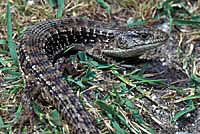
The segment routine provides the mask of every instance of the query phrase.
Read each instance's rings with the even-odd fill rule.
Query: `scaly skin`
[[[54,106],[62,113],[69,124],[74,129],[76,134],[99,134],[100,132],[96,126],[94,121],[81,104],[78,97],[74,95],[72,89],[68,85],[66,81],[62,79],[62,69],[56,59],[62,59],[63,53],[66,49],[78,51],[84,51],[89,55],[104,61],[108,58],[116,59],[117,58],[127,58],[137,56],[149,50],[157,47],[165,43],[168,38],[167,34],[161,31],[144,27],[140,27],[128,29],[127,27],[120,26],[116,26],[99,22],[77,18],[65,18],[63,19],[56,19],[43,22],[30,27],[26,32],[21,42],[19,52],[21,69],[24,73],[26,82],[25,97],[25,101],[28,101],[32,97],[30,92],[39,89],[52,99]]]

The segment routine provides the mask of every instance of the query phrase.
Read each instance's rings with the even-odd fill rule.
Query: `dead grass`
[[[172,2],[159,2],[159,0],[148,0],[144,1],[138,0],[110,1],[80,0],[81,1],[68,0],[65,4],[63,12],[64,16],[82,16],[101,21],[126,23],[127,19],[135,24],[146,24],[152,26],[157,25],[161,23],[168,24],[168,33],[171,29],[170,40],[161,50],[159,54],[159,58],[150,62],[148,67],[143,64],[136,64],[134,69],[130,69],[124,70],[115,66],[99,64],[88,57],[89,60],[82,60],[84,72],[80,78],[80,76],[73,79],[69,77],[66,78],[71,86],[81,95],[83,103],[96,119],[99,127],[103,133],[115,133],[119,134],[132,133],[146,133],[150,134],[183,132],[187,133],[191,132],[195,134],[199,132],[199,111],[200,73],[200,35],[199,31],[200,19],[198,15],[200,12],[200,1],[191,1],[187,0],[179,3]],[[23,78],[17,64],[14,64],[8,45],[8,33],[6,19],[6,0],[0,1],[0,85],[0,133],[4,134],[11,133],[31,133],[31,129],[39,133],[65,133],[71,131],[66,122],[61,119],[59,113],[50,106],[42,106],[40,103],[35,105],[37,111],[33,124],[30,124],[28,116],[24,112],[21,101],[21,97],[23,93],[24,85]],[[42,3],[25,6],[21,0],[11,1],[12,29],[12,37],[15,43],[19,44],[18,40],[23,32],[28,26],[50,18],[55,18],[57,14],[57,9],[52,9],[47,3]],[[89,90],[94,96],[88,100],[86,94]],[[82,54],[77,55],[81,58]]]

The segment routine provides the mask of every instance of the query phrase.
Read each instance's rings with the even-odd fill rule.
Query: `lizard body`
[[[64,117],[74,129],[76,134],[98,134],[100,133],[89,113],[84,108],[81,104],[78,97],[74,95],[72,89],[68,85],[66,81],[62,79],[62,70],[56,61],[61,57],[66,49],[70,48],[71,50],[84,51],[88,54],[94,57],[105,61],[107,57],[116,58],[128,58],[137,56],[151,49],[153,49],[165,43],[169,36],[165,32],[145,27],[129,28],[122,26],[117,26],[100,22],[73,17],[71,18],[48,20],[29,27],[25,33],[21,42],[19,50],[20,64],[25,76],[26,84],[26,89],[27,99],[31,98],[31,92],[37,88],[39,88],[49,95],[55,103],[53,104],[64,116]]]

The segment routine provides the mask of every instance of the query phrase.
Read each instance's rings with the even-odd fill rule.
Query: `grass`
[[[195,47],[200,38],[199,27],[200,23],[199,8],[198,2],[194,4],[189,4],[184,1],[177,1],[167,0],[164,2],[157,0],[152,0],[141,3],[138,1],[129,1],[131,0],[109,2],[102,0],[80,1],[80,3],[72,2],[66,2],[64,7],[63,0],[59,1],[58,5],[58,9],[53,9],[54,5],[52,1],[48,1],[52,5],[44,4],[42,6],[36,5],[28,5],[19,0],[7,2],[5,1],[0,2],[1,19],[0,26],[3,30],[1,30],[3,34],[0,34],[0,119],[0,133],[4,134],[13,133],[26,133],[30,132],[31,125],[24,112],[23,105],[21,101],[21,97],[25,86],[21,72],[19,68],[16,43],[18,42],[17,38],[24,31],[24,27],[39,21],[49,18],[62,17],[63,14],[73,16],[85,16],[102,20],[109,20],[112,16],[119,17],[121,21],[128,20],[130,16],[138,19],[133,21],[133,25],[151,25],[159,23],[163,20],[169,22],[171,34],[172,37],[176,37],[176,42],[175,55],[169,55],[175,58],[170,61],[174,62],[178,58],[175,68],[185,74],[185,79],[175,79],[171,82],[165,82],[169,79],[167,74],[164,80],[152,76],[157,75],[148,72],[148,67],[144,66],[137,66],[132,69],[125,69],[115,65],[109,64],[102,64],[89,57],[83,53],[79,53],[72,59],[74,66],[81,66],[81,76],[67,76],[65,77],[69,84],[75,89],[76,93],[81,96],[81,101],[86,108],[93,116],[96,120],[99,127],[103,133],[112,134],[110,133],[123,134],[133,133],[136,134],[144,133],[149,134],[154,134],[168,129],[164,126],[176,125],[182,121],[181,119],[186,119],[188,114],[192,114],[199,109],[198,99],[199,100],[200,83],[199,56]],[[72,129],[66,125],[68,123],[61,119],[61,116],[58,111],[50,106],[44,106],[39,103],[34,102],[34,110],[37,116],[34,120],[33,125],[36,132],[45,133],[66,133]],[[181,30],[188,30],[183,27],[189,28],[188,33],[178,33],[174,36],[172,35],[177,27]],[[128,8],[126,16],[121,11]],[[185,80],[185,84],[176,84],[180,82]],[[166,113],[171,119],[163,117]],[[188,129],[189,123],[184,126]],[[193,8],[193,13],[188,9]],[[159,111],[164,114],[155,113]],[[165,18],[169,17],[169,21]],[[162,123],[167,121],[167,124]],[[80,61],[76,59],[79,57]]]

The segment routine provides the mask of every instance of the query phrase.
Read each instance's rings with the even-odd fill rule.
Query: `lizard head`
[[[109,49],[111,50],[107,49],[102,50],[103,54],[108,56],[115,57],[124,58],[128,58],[138,56],[142,54],[146,51],[153,49],[165,43],[169,37],[167,33],[163,32],[163,31],[150,28],[139,27],[131,30],[119,32],[115,39],[116,39],[115,48]]]
[[[162,30],[157,30],[149,28],[137,28],[135,29],[121,33],[118,37],[118,47],[122,49],[129,49],[133,48],[149,46],[150,45],[157,46],[163,44],[168,38],[168,37],[167,33],[160,31]]]

